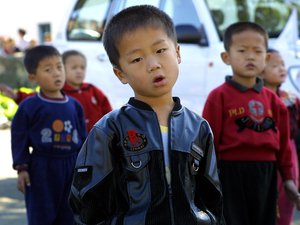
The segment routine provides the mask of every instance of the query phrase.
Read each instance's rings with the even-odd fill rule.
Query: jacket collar
[[[232,81],[232,76],[226,76],[225,80],[226,82],[227,83],[236,88],[242,92],[246,92],[247,90],[252,89],[259,93],[262,89],[264,85],[262,79],[261,79],[257,77],[256,80],[256,84],[251,88],[246,87],[233,80]]]
[[[88,89],[90,85],[91,84],[86,83],[82,83],[80,87],[80,89],[76,89],[65,82],[63,89],[63,90],[68,91],[72,91],[77,92],[79,90]]]
[[[153,111],[153,109],[147,104],[146,103],[136,99],[133,97],[131,97],[128,102],[128,104],[129,104],[137,108],[150,111]],[[182,104],[181,106],[180,99],[177,97],[173,97],[173,99],[174,103],[175,103],[172,111],[174,112],[175,111],[180,111],[182,108]]]

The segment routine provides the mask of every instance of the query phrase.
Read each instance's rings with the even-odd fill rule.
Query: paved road
[[[23,195],[17,190],[16,185],[16,173],[11,167],[12,162],[11,158],[10,149],[10,132],[9,128],[4,130],[0,130],[0,152],[1,150],[0,158],[0,225],[27,225],[26,220],[26,213],[24,204]],[[300,225],[300,212],[297,212],[292,225]]]
[[[16,185],[16,173],[11,167],[12,163],[10,151],[10,129],[0,130],[0,152],[1,150],[0,157],[0,225],[26,225],[26,213],[24,204],[23,195],[17,190]]]

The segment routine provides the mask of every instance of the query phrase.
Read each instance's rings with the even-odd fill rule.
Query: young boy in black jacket
[[[178,77],[179,70],[178,65],[181,61],[179,48],[173,23],[167,14],[152,6],[143,5],[128,8],[115,15],[108,24],[104,33],[104,45],[113,66],[114,73],[123,84],[129,84],[134,92],[134,96],[121,108],[105,115],[92,129],[78,156],[70,198],[70,203],[78,224],[135,224],[170,225],[223,224],[222,209],[222,196],[217,172],[212,133],[208,123],[202,118],[181,105],[179,98],[172,96],[172,89]]]

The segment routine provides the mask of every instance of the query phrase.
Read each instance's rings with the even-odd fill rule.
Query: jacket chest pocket
[[[192,145],[190,155],[191,153],[190,162],[190,171],[192,175],[194,175],[198,174],[200,166],[201,161],[204,156],[204,152],[201,147],[200,147],[194,143]]]
[[[124,179],[123,182],[126,187],[130,206],[130,210],[134,211],[137,209],[145,206],[145,204],[148,204],[150,200],[150,182],[149,177],[148,164],[150,160],[150,156],[149,153],[145,153],[137,155],[126,156],[125,161]]]
[[[150,158],[150,157],[149,153],[144,153],[142,154],[138,154],[127,156],[125,158],[125,163],[124,168],[125,166],[125,171],[127,172],[127,176],[131,176],[127,178],[129,178],[132,176],[138,176],[142,171],[147,169],[147,166],[149,162]]]

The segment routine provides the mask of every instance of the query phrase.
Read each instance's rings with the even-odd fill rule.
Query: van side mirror
[[[202,29],[198,29],[194,26],[190,24],[183,24],[181,25],[177,25],[175,28],[177,35],[177,39],[179,43],[186,43],[195,44],[199,44],[202,46],[208,46],[208,41],[204,30]]]
[[[294,66],[290,66],[288,69],[288,76],[292,84],[299,93],[300,93],[300,65],[296,65]]]

